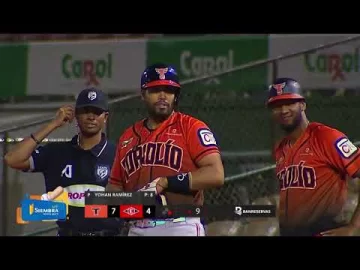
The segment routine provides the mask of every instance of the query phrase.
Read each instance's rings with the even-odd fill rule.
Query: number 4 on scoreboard
[[[155,206],[153,205],[144,205],[143,208],[143,214],[144,218],[155,218]]]

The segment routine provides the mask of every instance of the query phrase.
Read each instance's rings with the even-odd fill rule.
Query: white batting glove
[[[161,179],[159,178],[161,177],[157,178],[140,189],[137,191],[144,192],[155,192],[156,195],[158,195],[157,188],[156,189],[157,182]]]
[[[157,184],[161,177],[157,178],[140,189],[137,191],[144,192],[154,192],[157,197],[160,201],[163,206],[167,205],[167,201],[164,195],[162,195],[158,193]]]

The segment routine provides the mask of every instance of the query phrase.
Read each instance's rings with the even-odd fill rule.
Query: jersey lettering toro
[[[320,224],[325,220],[331,220],[336,218],[340,214],[347,197],[347,179],[355,174],[360,167],[360,152],[344,134],[337,130],[319,123],[310,123],[303,135],[291,147],[287,138],[283,139],[275,150],[276,166],[276,173],[280,186],[280,210],[279,214],[280,226],[291,228],[304,228]]]
[[[206,124],[201,121],[190,116],[177,112],[175,112],[155,130],[149,130],[146,126],[146,119],[139,121],[125,131],[119,140],[115,159],[110,178],[109,183],[116,185],[121,185],[125,191],[136,191],[158,177],[162,177],[171,176],[195,170],[197,167],[197,162],[207,155],[213,153],[219,153],[218,147],[214,136]]]

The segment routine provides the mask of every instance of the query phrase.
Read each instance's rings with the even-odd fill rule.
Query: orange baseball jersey
[[[275,149],[276,167],[276,173],[280,186],[280,207],[279,212],[280,226],[287,228],[297,228],[316,227],[316,224],[322,224],[326,220],[333,220],[339,215],[346,200],[347,192],[347,179],[353,176],[360,168],[360,151],[342,132],[319,123],[310,123],[303,135],[291,147],[288,139],[285,137]]]
[[[117,147],[117,151],[109,182],[114,185],[121,185],[125,191],[136,191],[158,177],[162,177],[173,176],[178,174],[192,171],[197,168],[197,161],[201,160],[203,157],[212,153],[220,153],[214,136],[206,124],[201,121],[183,113],[175,112],[155,130],[148,129],[146,125],[146,119],[139,121],[125,131],[119,140]]]

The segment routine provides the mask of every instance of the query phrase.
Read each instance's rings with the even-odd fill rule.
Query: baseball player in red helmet
[[[350,222],[345,222],[341,217],[342,210],[347,198],[347,180],[351,177],[360,177],[360,151],[349,139],[345,134],[336,129],[317,122],[311,122],[307,119],[305,98],[301,95],[301,87],[296,80],[289,78],[278,78],[269,88],[267,105],[271,112],[274,119],[284,131],[286,135],[276,147],[274,151],[276,162],[276,174],[279,181],[280,191],[279,219],[280,231],[280,236],[351,236],[360,225],[360,216],[359,205],[356,209]]]
[[[141,93],[148,112],[148,117],[137,122],[126,130],[119,139],[117,151],[107,190],[112,191],[155,191],[161,198],[162,204],[175,205],[183,204],[198,205],[203,205],[203,190],[222,186],[224,182],[224,170],[216,140],[213,133],[205,123],[191,116],[175,111],[175,107],[178,102],[181,88],[177,74],[173,67],[165,64],[156,64],[147,68],[143,73],[141,79]],[[129,236],[205,236],[204,229],[199,218],[178,218],[167,220],[141,220],[133,223],[129,231]]]

